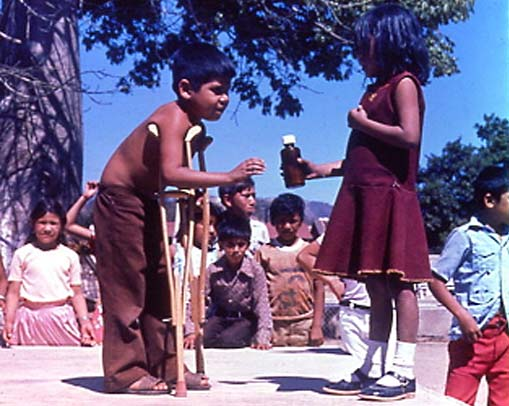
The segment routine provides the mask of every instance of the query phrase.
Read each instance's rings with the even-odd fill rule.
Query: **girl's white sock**
[[[385,374],[384,368],[387,349],[387,342],[383,342],[372,340],[368,340],[368,348],[365,360],[363,364],[360,368],[361,372],[365,375],[372,378],[376,378],[380,377]]]
[[[408,379],[414,379],[415,377],[414,369],[415,359],[416,343],[405,342],[401,341],[396,341],[396,345],[394,359],[393,363],[392,370],[402,376]]]

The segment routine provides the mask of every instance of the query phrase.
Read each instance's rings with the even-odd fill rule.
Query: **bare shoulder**
[[[396,87],[396,91],[399,92],[417,92],[418,87],[420,87],[420,85],[413,78],[409,76],[405,76],[397,83]]]
[[[410,77],[404,77],[397,83],[395,91],[396,102],[403,103],[414,102],[418,99],[420,90],[420,86],[415,80]]]
[[[189,127],[192,125],[188,115],[175,101],[161,106],[147,119],[147,123],[153,123],[157,125],[162,137],[166,135],[172,134],[176,136],[183,136]]]

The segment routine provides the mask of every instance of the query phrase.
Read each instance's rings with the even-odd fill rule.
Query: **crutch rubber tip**
[[[175,391],[175,397],[187,397],[187,389],[185,381],[178,381],[176,382]]]

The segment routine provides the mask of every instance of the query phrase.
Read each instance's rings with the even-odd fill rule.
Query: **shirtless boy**
[[[247,159],[228,172],[203,172],[186,168],[184,154],[184,137],[188,129],[204,120],[217,121],[228,106],[230,81],[235,72],[232,62],[213,46],[206,44],[192,44],[182,48],[173,56],[173,88],[178,100],[163,105],[140,124],[121,144],[111,157],[102,174],[94,215],[96,232],[97,268],[104,308],[104,329],[103,364],[105,378],[104,387],[107,392],[146,394],[167,393],[176,376],[175,340],[162,320],[169,317],[169,293],[162,252],[161,225],[156,195],[160,188],[169,185],[181,188],[211,187],[238,182],[250,176],[260,174],[265,170],[264,161],[258,158]],[[187,389],[209,388],[208,378],[186,372]],[[158,126],[159,136],[155,137],[146,129],[150,122]],[[194,152],[205,145],[203,136],[193,147]]]

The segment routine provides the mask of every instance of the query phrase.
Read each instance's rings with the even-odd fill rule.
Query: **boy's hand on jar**
[[[266,170],[265,163],[262,159],[258,158],[249,158],[241,163],[230,172],[233,182],[241,181],[251,176],[261,174]]]

